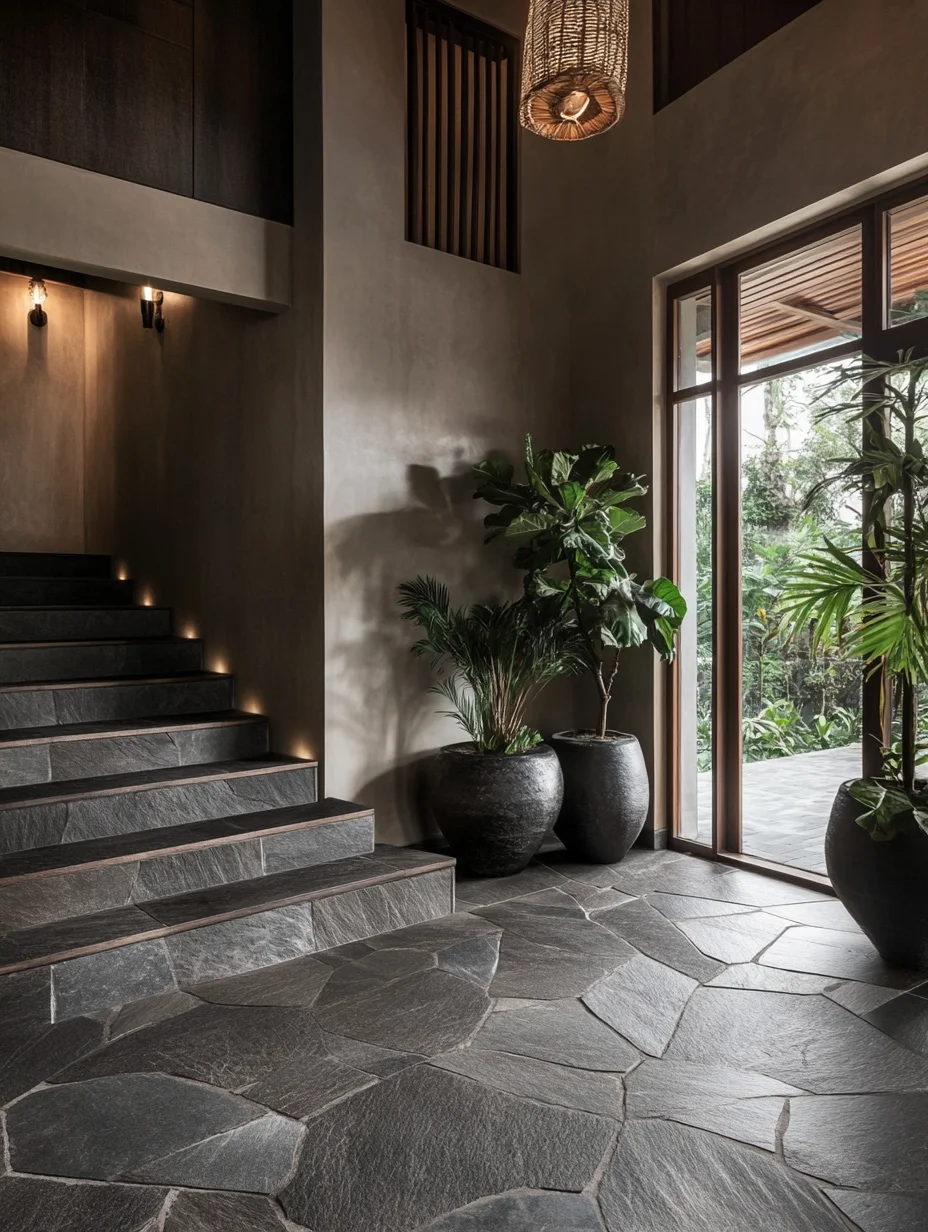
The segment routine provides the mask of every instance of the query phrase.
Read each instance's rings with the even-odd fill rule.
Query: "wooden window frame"
[[[890,212],[928,195],[928,179],[921,179],[725,262],[710,266],[665,288],[663,389],[663,462],[667,478],[665,512],[666,540],[664,547],[672,578],[679,579],[679,462],[677,446],[677,407],[697,399],[712,398],[713,520],[713,657],[712,674],[713,756],[713,809],[711,846],[681,836],[680,745],[681,692],[679,660],[667,673],[665,704],[666,796],[669,808],[668,843],[672,850],[704,856],[724,864],[766,873],[776,878],[830,892],[829,878],[742,853],[741,810],[742,735],[741,730],[742,595],[740,572],[741,542],[741,456],[740,401],[743,387],[858,354],[889,362],[908,349],[928,354],[928,317],[893,326],[886,325],[890,292]],[[740,278],[743,273],[856,226],[862,228],[862,338],[747,374],[740,371]],[[676,390],[677,302],[706,289],[712,292],[713,342],[711,380],[694,387]],[[886,736],[890,716],[884,680],[878,672],[863,680],[864,775],[878,772],[874,751]]]

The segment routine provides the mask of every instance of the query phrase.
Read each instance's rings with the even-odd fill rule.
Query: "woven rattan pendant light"
[[[524,54],[521,120],[525,128],[553,140],[581,140],[606,131],[620,120],[624,114],[628,56],[629,0],[531,0]]]

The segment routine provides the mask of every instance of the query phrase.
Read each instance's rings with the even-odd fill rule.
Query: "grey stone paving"
[[[846,781],[861,776],[861,752],[859,744],[838,749],[817,751],[743,765],[742,771],[743,849],[745,854],[806,870],[825,874],[824,837],[833,801],[839,786]],[[699,842],[711,843],[712,774],[698,776]]]
[[[928,1228],[928,974],[886,968],[832,898],[685,856],[634,851],[620,866],[585,868],[548,854],[523,874],[497,882],[470,881],[458,914],[255,972],[176,991],[53,1027],[47,1023],[47,973],[0,979],[0,1226],[23,1232],[536,1232],[849,1232],[915,1232]]]

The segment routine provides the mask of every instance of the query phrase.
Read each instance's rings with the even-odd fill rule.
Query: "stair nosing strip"
[[[5,613],[54,612],[134,612],[139,611],[165,613],[171,613],[172,607],[164,605],[124,604],[101,605],[97,604],[36,604],[10,605],[0,603],[0,615]]]
[[[454,860],[446,857],[436,864],[412,869],[395,869],[337,887],[320,889],[265,902],[177,925],[160,925],[151,917],[154,929],[105,942],[100,942],[12,964],[0,965],[0,976],[58,964],[94,954],[196,930],[304,903],[317,901],[381,884],[391,883],[454,868]],[[147,914],[144,903],[126,904]]]
[[[159,635],[131,636],[79,639],[65,639],[30,641],[0,642],[0,652],[9,650],[66,649],[94,647],[129,646],[202,645],[203,639],[182,637],[174,634]]]
[[[373,816],[375,811],[369,808],[351,812],[346,812],[326,817],[283,823],[277,826],[206,839],[153,850],[129,853],[96,860],[34,871],[8,877],[0,877],[0,895],[6,887],[62,876],[72,875],[128,863],[143,863],[165,856],[170,856],[261,839],[280,835]],[[140,831],[134,833],[159,833],[155,830],[150,832]],[[95,840],[78,840],[82,842],[91,842]],[[137,904],[123,904],[129,906]]]
[[[55,726],[39,729],[49,734],[21,739],[6,740],[4,736],[19,729],[8,729],[0,732],[0,751],[11,748],[28,747],[35,744],[78,742],[90,740],[98,740],[129,738],[154,734],[164,734],[176,731],[191,731],[212,730],[224,727],[253,725],[268,722],[267,716],[243,712],[239,715],[217,720],[203,719],[188,725],[177,721],[185,716],[172,716],[174,721],[143,728],[132,727],[122,732],[114,728],[98,732],[72,732],[60,734]],[[107,720],[92,720],[89,722],[106,722]],[[134,720],[123,720],[129,724]],[[121,720],[111,720],[115,724]]]
[[[318,762],[310,760],[293,760],[261,766],[254,766],[241,770],[228,769],[205,775],[194,775],[161,781],[144,782],[68,794],[54,794],[8,802],[0,800],[0,816],[4,812],[41,806],[129,794],[139,791],[158,790],[222,781],[228,779],[242,779],[276,773],[291,772],[308,769],[318,770]],[[175,768],[190,770],[198,765],[207,765],[212,763],[194,763],[189,766]],[[86,780],[77,779],[64,781],[79,783]],[[17,791],[18,787],[3,790]],[[46,786],[55,786],[52,782]]]

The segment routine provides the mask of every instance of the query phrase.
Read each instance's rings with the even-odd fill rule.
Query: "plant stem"
[[[570,595],[576,618],[578,629],[586,645],[590,663],[590,669],[594,677],[600,697],[600,717],[599,730],[600,738],[604,739],[607,730],[608,710],[611,699],[610,687],[605,683],[602,658],[597,652],[593,638],[583,622],[578,590],[576,582],[575,565],[573,559],[569,557],[568,564],[570,579]]]
[[[907,467],[903,475],[904,593],[908,620],[912,620],[914,616],[916,585],[915,503],[914,480]],[[917,731],[917,709],[918,705],[916,684],[907,672],[902,679],[902,776],[904,789],[911,794],[915,788]],[[914,456],[918,380],[914,372],[910,376],[905,425],[905,451],[907,464]]]

